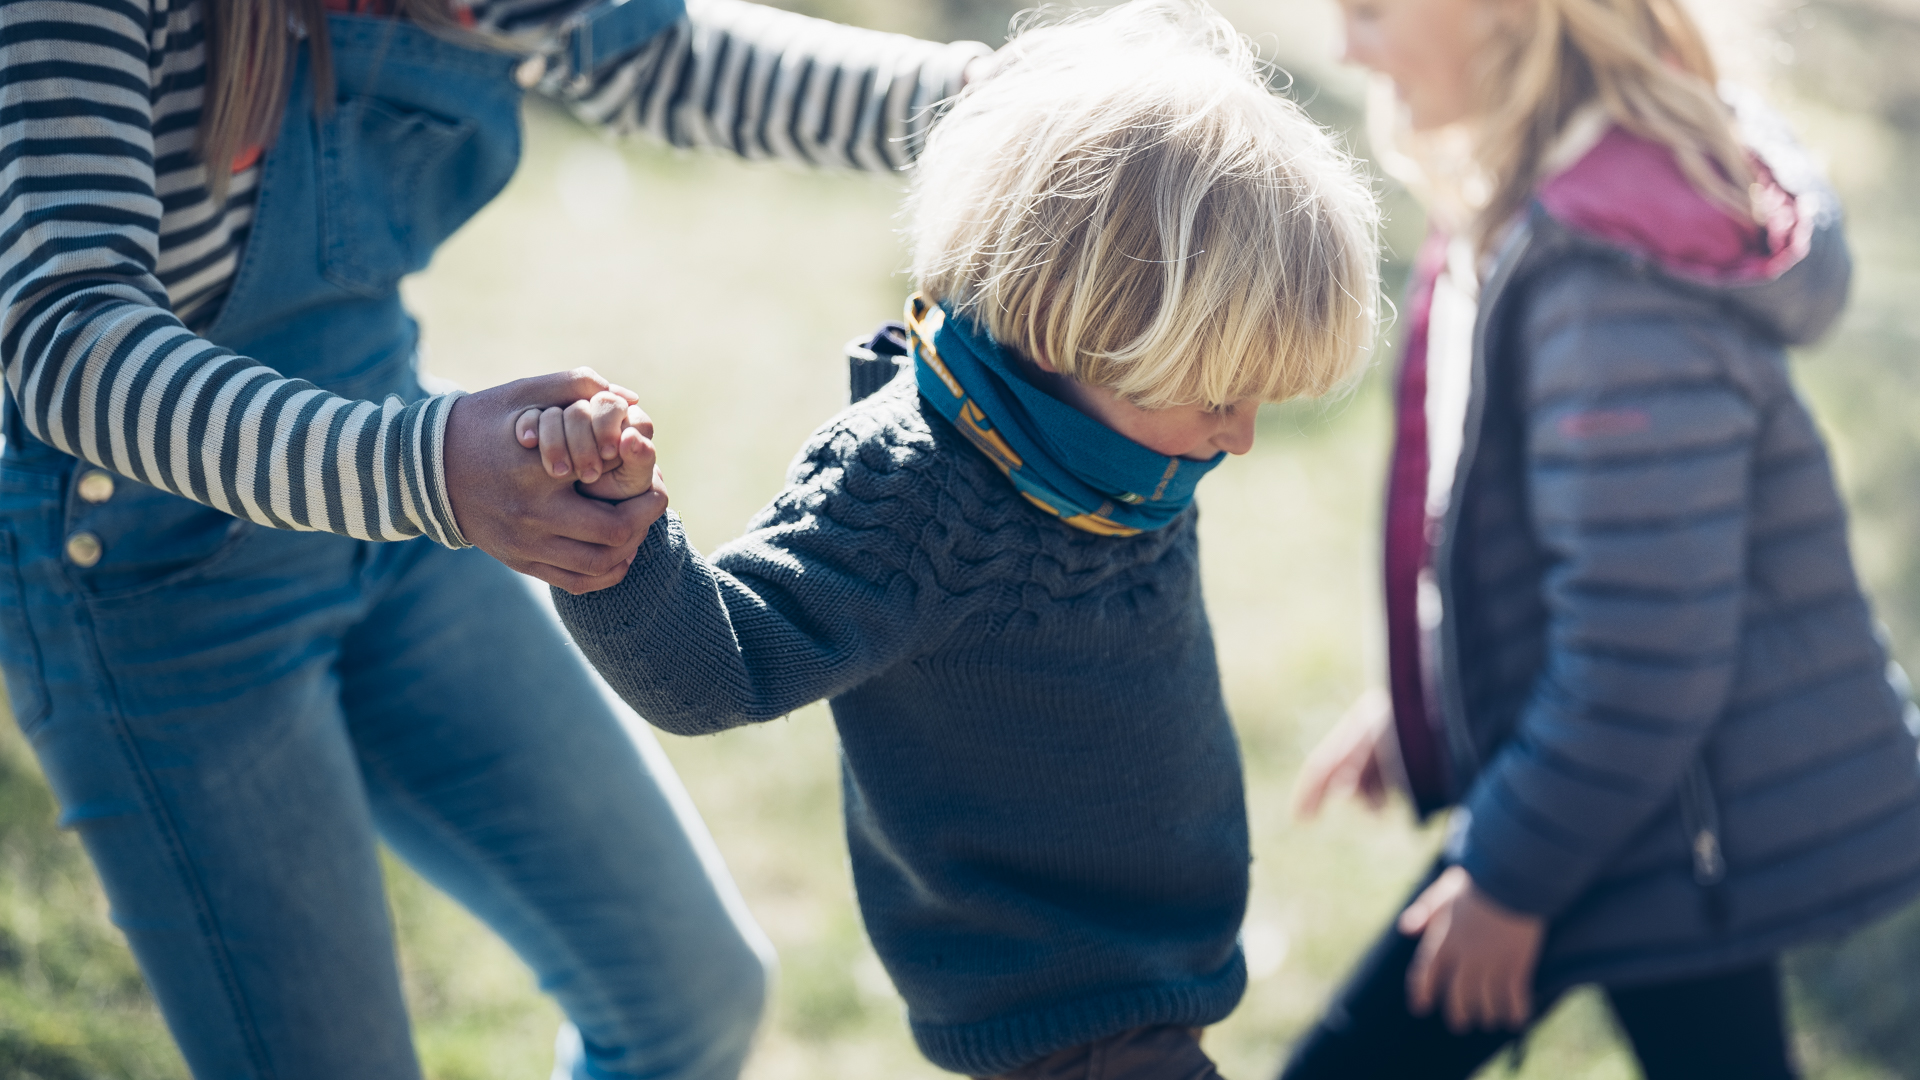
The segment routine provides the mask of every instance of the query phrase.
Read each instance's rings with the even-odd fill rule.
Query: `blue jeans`
[[[523,957],[578,1030],[555,1076],[720,1080],[737,1076],[762,1009],[769,955],[659,749],[564,640],[544,598],[479,550],[451,551],[423,541],[381,544],[259,528],[124,479],[102,505],[78,499],[72,458],[0,461],[0,652],[14,709],[61,804],[62,824],[77,830],[99,872],[113,910],[193,1072],[204,1080],[418,1080],[377,854],[376,837],[494,928]],[[81,527],[101,537],[108,556],[87,570],[60,556],[63,539]]]

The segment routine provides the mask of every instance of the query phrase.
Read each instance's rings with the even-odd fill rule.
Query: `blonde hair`
[[[1698,25],[1678,0],[1482,0],[1507,6],[1479,60],[1480,113],[1470,124],[1470,158],[1480,173],[1478,198],[1468,197],[1468,233],[1483,251],[1491,248],[1507,224],[1525,209],[1540,178],[1544,161],[1576,110],[1595,102],[1623,129],[1671,148],[1685,176],[1700,193],[1743,219],[1757,219],[1750,188],[1755,176],[1731,112],[1718,95],[1716,65]]]
[[[1136,0],[1107,11],[1023,30],[935,128],[916,166],[911,204],[914,279],[924,293],[978,322],[1001,345],[1145,407],[1279,400],[1328,392],[1356,374],[1374,329],[1377,305],[1377,206],[1369,184],[1326,132],[1267,87],[1257,55],[1226,21],[1197,0]]]

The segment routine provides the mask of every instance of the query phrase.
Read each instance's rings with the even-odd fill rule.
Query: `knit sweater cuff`
[[[576,634],[600,635],[616,640],[644,632],[656,621],[660,599],[669,591],[681,565],[675,551],[684,547],[685,539],[676,514],[670,510],[654,521],[622,581],[601,590],[575,595],[553,587],[554,601],[571,626],[577,624]]]
[[[1003,1073],[1053,1053],[1136,1028],[1165,1025],[1196,1028],[1216,1023],[1232,1012],[1244,993],[1246,982],[1245,958],[1237,946],[1229,962],[1211,976],[1183,984],[1158,984],[1075,1001],[1024,1014],[1005,1016],[974,1024],[950,1025],[911,1024],[914,1037],[923,1054],[938,1067],[967,1075],[988,1076]]]

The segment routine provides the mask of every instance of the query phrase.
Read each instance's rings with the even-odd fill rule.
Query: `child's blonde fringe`
[[[1368,354],[1378,310],[1378,209],[1369,183],[1330,137],[1293,104],[1272,94],[1256,52],[1225,20],[1196,0],[1135,0],[1114,9],[1023,28],[989,77],[970,88],[935,129],[917,166],[912,207],[913,272],[920,289],[981,321],[997,342],[1090,384],[1105,386],[1144,407],[1279,400],[1325,393],[1351,380]]]

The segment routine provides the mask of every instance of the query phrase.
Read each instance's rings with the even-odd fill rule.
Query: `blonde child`
[[[1222,699],[1199,582],[1193,490],[1206,471],[1251,446],[1259,403],[1325,392],[1350,376],[1372,332],[1376,210],[1367,185],[1326,134],[1268,89],[1249,47],[1203,5],[1152,0],[1024,33],[935,129],[914,178],[914,296],[905,327],[913,370],[830,421],[801,450],[784,489],[739,538],[703,559],[670,513],[654,528],[621,585],[583,596],[556,595],[562,616],[585,653],[641,715],[667,730],[696,735],[775,718],[828,698],[844,747],[846,828],[860,905],[876,949],[906,1001],[917,1043],[937,1066],[977,1076],[1197,1080],[1216,1075],[1195,1036],[1235,1007],[1246,978],[1236,939],[1245,904],[1249,853],[1237,745]],[[637,430],[625,436],[636,473],[602,476],[589,490],[614,499],[647,489],[650,448]],[[565,453],[564,417],[546,424],[548,450]],[[592,444],[590,409],[580,409],[576,435]]]
[[[1423,815],[1458,805],[1443,859],[1292,1056],[1285,1078],[1466,1078],[1572,985],[1601,985],[1650,1080],[1783,1080],[1793,1074],[1779,988],[1779,953],[1806,938],[1849,930],[1920,892],[1920,767],[1849,555],[1845,516],[1819,432],[1791,381],[1785,349],[1823,334],[1845,304],[1849,265],[1837,205],[1814,169],[1764,112],[1723,102],[1706,42],[1678,0],[1346,0],[1349,57],[1392,80],[1409,170],[1441,226],[1416,275],[1397,394],[1399,422],[1385,523],[1390,690],[1336,729],[1303,770],[1302,806],[1349,786],[1376,801],[1396,778]]]

